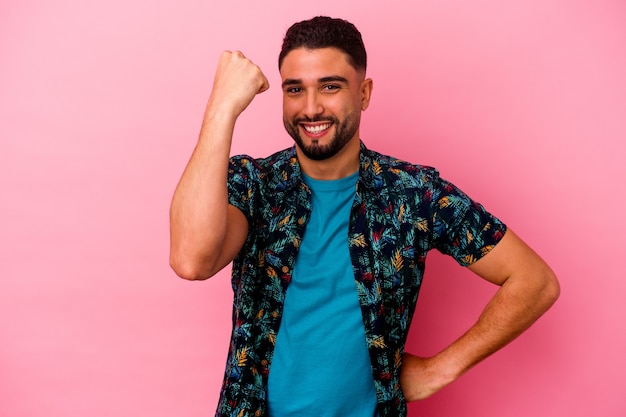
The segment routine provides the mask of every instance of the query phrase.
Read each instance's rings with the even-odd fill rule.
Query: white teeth
[[[329,128],[331,124],[330,123],[326,124],[313,126],[306,126],[305,124],[304,129],[308,132],[313,134],[317,134]]]

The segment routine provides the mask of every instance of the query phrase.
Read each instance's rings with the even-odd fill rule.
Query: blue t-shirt
[[[283,316],[277,336],[274,354],[269,374],[268,391],[269,414],[273,417],[371,417],[376,415],[376,395],[362,317],[348,245],[348,223],[355,192],[358,172],[348,177],[331,181],[316,180],[304,175],[304,181],[312,191],[312,213],[301,244],[295,264],[293,276],[286,293]]]

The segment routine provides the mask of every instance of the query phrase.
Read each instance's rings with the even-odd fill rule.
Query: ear
[[[364,111],[368,108],[370,101],[373,88],[373,81],[369,78],[365,78],[361,83],[360,92],[361,90],[361,110]]]

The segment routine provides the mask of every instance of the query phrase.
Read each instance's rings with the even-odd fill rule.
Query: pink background
[[[292,143],[281,124],[281,98],[276,60],[283,33],[292,22],[322,13],[345,17],[361,28],[370,56],[369,74],[375,81],[373,103],[364,116],[362,136],[370,148],[416,162],[432,165],[503,219],[544,256],[560,277],[563,294],[555,307],[530,331],[442,392],[410,407],[414,416],[518,417],[525,416],[610,417],[626,416],[626,339],[624,190],[626,151],[626,3],[620,0],[513,0],[386,2],[379,1],[251,2],[112,0],[107,2],[3,0],[0,10],[0,398],[1,417],[205,416],[214,414],[228,341],[231,295],[227,269],[208,282],[194,283],[177,279],[168,266],[168,210],[171,195],[195,142],[217,59],[222,49],[241,49],[264,69],[274,88],[257,98],[239,121],[233,152],[262,156]],[[439,254],[432,254],[409,344],[411,352],[433,355],[470,325],[494,290]]]

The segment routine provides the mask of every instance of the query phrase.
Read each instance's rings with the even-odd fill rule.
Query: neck
[[[312,178],[322,180],[333,180],[346,177],[358,171],[360,163],[360,140],[356,135],[335,155],[327,159],[319,161],[310,159],[306,157],[296,144],[296,151],[301,169],[305,174]]]

